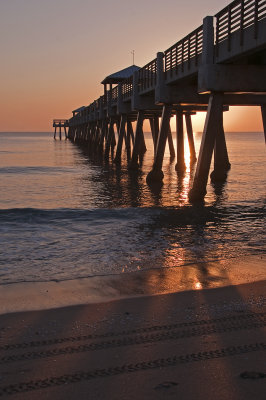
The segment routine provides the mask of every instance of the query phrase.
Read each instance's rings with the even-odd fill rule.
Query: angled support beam
[[[159,132],[159,117],[157,116],[151,116],[153,117],[149,118],[150,126],[153,140],[154,150],[154,154],[155,156]]]
[[[106,119],[102,122],[100,137],[99,142],[99,150],[102,152],[103,151],[104,141],[106,137],[108,128],[108,123]]]
[[[172,105],[166,104],[168,105],[164,105],[160,129],[159,137],[157,143],[155,158],[152,169],[148,174],[146,179],[147,183],[158,182],[162,181],[164,176],[162,169],[163,161],[165,150],[166,142],[168,137],[170,120],[172,112]]]
[[[125,143],[127,155],[127,159],[129,160],[131,156],[131,139],[129,129],[130,131],[129,125],[131,125],[131,130],[132,128],[131,121],[127,120],[126,126],[126,130],[124,140],[125,138]]]
[[[91,122],[90,125],[91,126],[90,131],[90,146],[92,147],[94,144],[94,140],[96,128],[96,126],[95,122]]]
[[[119,163],[121,162],[121,159],[122,147],[125,134],[125,129],[127,120],[127,116],[124,114],[122,114],[120,123],[119,128],[119,135],[118,142],[117,146],[116,155],[114,159],[114,162]]]
[[[145,140],[143,129],[142,128],[142,133],[140,147],[140,155],[143,156],[147,150]]]
[[[97,131],[97,135],[96,142],[97,149],[99,149],[100,145],[102,130],[103,122],[102,120],[98,120],[97,127],[98,127]]]
[[[156,144],[157,141],[155,137],[154,122],[154,118],[149,118],[150,127],[152,135],[154,150],[154,152],[155,154]]]
[[[174,147],[173,140],[172,136],[170,122],[169,124],[168,141],[170,156],[171,159],[175,158],[175,151]]]
[[[91,121],[91,122],[88,123],[87,130],[87,142],[89,147],[91,148],[94,144],[94,139],[95,127],[95,123]]]
[[[212,93],[210,97],[207,114],[205,122],[204,130],[201,142],[200,151],[196,171],[192,188],[189,193],[189,200],[192,202],[198,201],[202,201],[207,192],[206,193],[206,189],[208,178],[211,161],[215,143],[217,132],[218,134],[222,131],[221,127],[223,122],[223,94],[219,93]]]
[[[144,116],[144,112],[143,110],[139,110],[137,119],[136,130],[134,145],[133,149],[131,162],[129,167],[131,170],[136,169],[138,169],[139,165],[138,161],[140,153],[141,153],[141,146],[143,143],[143,126]]]
[[[132,142],[133,147],[134,146],[135,140],[134,136],[134,132],[133,128],[132,123],[129,119],[128,121],[127,126],[129,136]]]
[[[189,147],[190,153],[190,162],[191,164],[196,162],[197,159],[196,154],[194,142],[193,132],[191,116],[190,114],[185,114],[186,125],[187,131],[187,135]]]
[[[71,129],[71,135],[70,139],[72,142],[73,144],[75,140],[75,133],[76,129],[75,126],[72,126]]]
[[[107,134],[107,138],[105,148],[105,158],[107,158],[109,157],[110,149],[114,134],[114,121],[111,117],[110,120]]]
[[[75,139],[74,137],[75,143],[78,142],[79,138],[80,125],[79,127],[79,124],[76,128],[75,135]]]
[[[74,142],[75,141],[76,143],[78,139],[79,131],[80,127],[78,125],[75,130]]]
[[[92,123],[90,122],[88,122],[87,127],[87,142],[89,148],[91,144],[91,133]]]
[[[154,127],[155,143],[156,143],[155,147],[155,151],[156,153],[156,148],[158,140],[160,127],[159,126],[159,118],[160,117],[156,116],[154,118]]]
[[[116,132],[119,137],[120,122],[120,118],[119,120],[115,119],[114,118],[114,122],[113,127],[114,129],[114,125],[116,128]],[[116,137],[115,130],[113,129],[113,134],[112,136],[111,145],[112,151],[116,145]]]
[[[96,123],[95,135],[94,140],[94,144],[97,149],[99,141],[100,129],[100,123],[99,119]]]
[[[88,143],[88,124],[87,121],[84,125],[84,141]]]
[[[185,170],[184,151],[184,133],[183,118],[183,114],[182,110],[178,110],[177,112],[176,110],[176,129],[177,149],[177,163],[175,167],[176,171],[183,171]]]
[[[212,182],[225,182],[227,178],[227,174],[231,167],[229,160],[226,143],[223,125],[223,120],[221,123],[217,125],[217,131],[214,149],[214,169],[210,176]]]

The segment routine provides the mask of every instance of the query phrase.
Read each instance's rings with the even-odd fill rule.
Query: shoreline
[[[197,291],[251,283],[266,280],[266,255],[257,255],[212,262],[202,262],[181,267],[160,268],[114,275],[97,276],[64,281],[34,282],[15,283],[0,285],[0,315],[9,313],[44,310],[73,306],[108,302],[123,299],[184,292],[192,290]]]
[[[0,396],[11,396],[15,400],[77,399],[87,400],[89,395],[92,400],[116,400],[119,392],[119,399],[164,399],[170,395],[176,398],[196,400],[213,399],[222,400],[226,399],[243,400],[264,399],[265,387],[265,338],[266,310],[265,281],[231,286],[163,294],[155,296],[135,297],[95,304],[79,305],[47,310],[15,313],[0,315],[2,362],[0,369]]]

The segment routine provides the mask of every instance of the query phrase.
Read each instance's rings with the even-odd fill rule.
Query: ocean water
[[[54,141],[52,133],[0,133],[0,284],[19,282],[56,281],[99,275],[118,274],[155,268],[185,268],[192,263],[199,262],[221,261],[240,256],[265,255],[265,186],[266,170],[264,137],[262,133],[240,133],[226,133],[229,156],[232,167],[224,186],[214,186],[209,183],[204,204],[193,205],[189,204],[187,195],[193,179],[194,169],[190,166],[188,150],[186,146],[186,172],[181,176],[175,172],[175,161],[171,160],[167,149],[163,168],[165,177],[163,186],[149,188],[145,179],[152,165],[153,155],[151,134],[146,134],[147,151],[144,157],[141,170],[137,173],[129,173],[125,153],[120,167],[90,154],[86,148],[82,148],[66,140]],[[201,137],[200,132],[194,136],[198,155]]]

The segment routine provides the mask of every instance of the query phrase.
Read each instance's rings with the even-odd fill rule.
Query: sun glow
[[[202,285],[199,281],[195,283],[195,289],[198,290],[202,289]]]

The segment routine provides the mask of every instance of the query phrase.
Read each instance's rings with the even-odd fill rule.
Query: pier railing
[[[66,119],[54,119],[53,122],[53,127],[58,126],[58,127],[62,126],[60,127],[68,126],[68,120]]]
[[[133,78],[132,76],[124,80],[124,82],[122,84],[122,99],[125,101],[131,99],[133,92]]]
[[[215,15],[216,19],[216,55],[220,54],[219,53],[219,44],[226,40],[228,49],[229,51],[231,48],[231,42],[232,36],[235,32],[239,31],[240,35],[239,34],[240,45],[243,46],[244,36],[244,32],[248,27],[253,26],[254,31],[253,34],[254,39],[256,39],[258,35],[258,24],[262,19],[266,18],[266,0],[235,0]]]
[[[185,70],[190,71],[193,67],[197,67],[199,62],[199,58],[202,52],[203,46],[203,26],[201,26],[179,41],[164,52],[165,66],[165,75],[166,81],[170,81],[175,78],[181,74],[184,74]]]
[[[157,75],[157,59],[154,59],[143,67],[138,71],[138,84],[139,92],[140,94],[144,92],[149,91],[154,89],[156,85]]]
[[[117,103],[118,95],[118,86],[116,86],[112,89],[111,94],[111,103],[114,104],[112,103]]]

